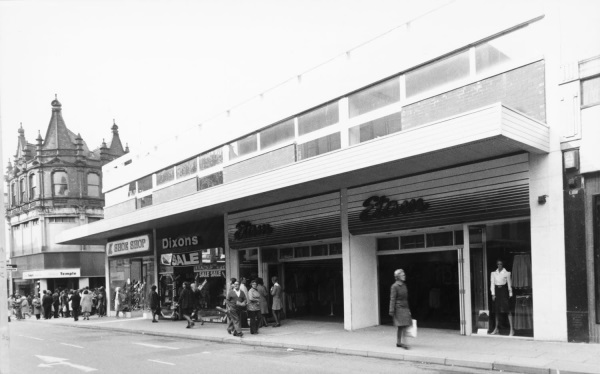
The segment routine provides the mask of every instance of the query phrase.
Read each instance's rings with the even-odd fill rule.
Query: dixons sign
[[[106,248],[106,252],[108,257],[115,256],[124,255],[132,253],[147,251],[150,249],[150,244],[149,235],[140,236],[107,243]]]

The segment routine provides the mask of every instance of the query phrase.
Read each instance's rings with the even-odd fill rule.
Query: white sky
[[[34,144],[39,129],[43,138],[52,112],[50,104],[56,93],[63,106],[63,116],[69,129],[81,134],[91,150],[99,146],[103,138],[110,141],[112,120],[116,119],[122,141],[128,143],[133,152],[160,142],[277,84],[381,34],[435,7],[445,4],[450,0],[270,0],[126,1],[0,1],[0,118],[2,126],[3,175],[7,163],[16,150],[19,122],[23,123],[27,140]]]

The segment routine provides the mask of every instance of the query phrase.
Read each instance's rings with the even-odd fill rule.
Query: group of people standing
[[[19,319],[35,315],[37,319],[66,318],[73,317],[75,321],[78,321],[79,315],[83,315],[83,319],[89,320],[89,316],[94,313],[101,317],[106,315],[106,294],[103,287],[92,290],[88,287],[78,290],[57,290],[53,292],[49,290],[42,291],[41,297],[28,295],[28,297],[15,295],[9,300],[9,308],[12,308],[12,313]]]
[[[233,277],[231,280],[230,289],[227,293],[224,303],[226,307],[225,311],[227,315],[228,321],[227,332],[235,336],[242,337],[241,322],[247,312],[251,334],[258,334],[259,328],[268,326],[267,319],[269,314],[268,301],[269,293],[264,285],[262,278],[253,279],[250,284],[251,288],[249,290],[245,284],[246,279],[242,276],[239,281]],[[272,277],[272,286],[270,290],[270,294],[273,298],[272,310],[275,321],[273,327],[280,327],[280,314],[282,307],[281,295],[282,289],[278,282],[277,277]]]

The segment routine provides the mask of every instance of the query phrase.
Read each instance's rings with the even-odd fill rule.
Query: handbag
[[[407,327],[405,332],[406,336],[414,338],[417,338],[417,321],[414,319],[412,319],[412,325]]]

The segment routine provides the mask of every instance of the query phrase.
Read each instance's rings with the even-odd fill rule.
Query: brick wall
[[[546,118],[545,107],[544,61],[540,61],[486,79],[404,107],[402,111],[402,129],[406,129],[452,116],[498,102],[523,113],[544,123]]]

